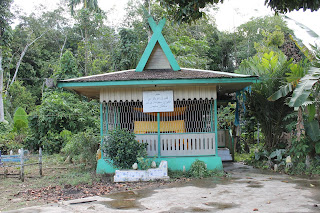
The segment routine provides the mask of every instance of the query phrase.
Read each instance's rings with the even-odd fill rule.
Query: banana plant
[[[277,91],[268,98],[269,101],[274,101],[283,97],[285,97],[292,92],[293,92],[298,84],[301,78],[305,76],[307,74],[305,70],[309,69],[308,68],[307,64],[307,60],[304,60],[301,64],[301,62],[295,67],[290,68],[292,72],[291,73],[287,73],[288,77],[287,76],[287,81],[284,85],[280,87],[278,91]],[[295,44],[309,61],[317,61],[318,58],[319,60],[319,55],[313,55],[312,51],[310,51],[308,47],[304,45],[302,41],[294,35],[289,35],[289,37]],[[294,22],[295,25],[300,29],[306,32],[307,35],[311,38],[316,39],[320,39],[320,37],[318,34],[308,27],[297,21],[287,16],[283,16],[286,20]],[[310,44],[310,45],[313,49],[317,48]],[[300,69],[304,67],[304,68],[307,68],[303,70]]]
[[[290,64],[289,67],[291,71],[290,73],[286,73],[287,77],[286,79],[286,83],[284,85],[280,86],[280,88],[267,99],[270,101],[274,101],[286,96],[294,90],[298,84],[301,78],[305,76],[307,72],[308,66],[308,60],[306,59],[302,61],[301,61],[297,64]]]
[[[311,105],[309,104],[313,102],[307,102],[307,100],[310,95],[312,91],[313,86],[319,81],[320,77],[320,68],[312,67],[309,70],[308,74],[301,78],[298,85],[297,86],[294,91],[291,100],[290,98],[289,106],[292,107],[297,107],[305,105]]]

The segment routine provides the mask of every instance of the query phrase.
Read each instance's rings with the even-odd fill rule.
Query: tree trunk
[[[296,127],[297,135],[297,141],[300,141],[301,140],[301,136],[305,134],[304,129],[303,121],[302,112],[302,107],[300,106],[298,110],[298,115]]]
[[[18,62],[16,66],[16,69],[14,75],[10,84],[10,86],[12,85],[15,80],[16,77],[21,63],[24,56],[29,46],[30,46],[39,39],[45,34],[49,31],[47,30],[38,37],[32,41],[33,42],[27,44],[24,49],[23,52],[22,52]]]
[[[88,34],[86,26],[85,29],[85,73],[84,73],[86,77],[87,75],[87,70],[88,56],[87,44],[88,38]]]
[[[3,98],[2,93],[3,95],[3,76],[2,61],[2,50],[0,47],[0,122],[3,122],[4,120],[4,111]]]

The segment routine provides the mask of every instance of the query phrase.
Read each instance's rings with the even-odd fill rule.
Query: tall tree
[[[98,1],[96,0],[67,0],[69,4],[69,6],[71,10],[71,15],[73,16],[75,11],[75,7],[82,4],[83,6],[82,10],[83,18],[86,19],[87,19],[91,12],[101,13],[101,10],[98,5]],[[84,26],[85,42],[85,76],[87,73],[88,55],[87,43],[88,41],[88,30],[86,26]]]
[[[0,3],[0,122],[4,122],[4,115],[3,96],[2,97],[3,89],[3,68],[2,64],[4,52],[4,50],[8,44],[10,40],[10,29],[11,31],[10,24],[10,20],[13,15],[10,11],[10,6],[13,1],[11,0],[1,0]]]
[[[158,0],[162,6],[164,6],[168,11],[168,12],[174,16],[176,21],[181,22],[187,22],[189,23],[196,20],[201,18],[204,13],[202,9],[207,5],[215,3],[215,4],[225,2],[222,0],[188,0],[190,1],[182,0]],[[303,9],[304,10],[310,9],[312,11],[317,11],[320,7],[320,1],[316,0],[265,0],[265,5],[269,6],[273,10],[277,13],[286,13],[295,10]]]

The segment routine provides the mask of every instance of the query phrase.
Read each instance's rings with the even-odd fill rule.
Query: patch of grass
[[[18,176],[12,176],[10,175],[7,179],[0,175],[0,190],[1,194],[0,205],[0,211],[4,211],[9,210],[31,206],[45,204],[44,201],[23,200],[16,196],[19,192],[23,192],[29,189],[36,190],[44,187],[53,186],[62,186],[69,184],[73,186],[80,184],[92,184],[99,179],[92,170],[81,169],[84,168],[78,164],[74,164],[64,163],[65,158],[60,155],[43,155],[43,177],[39,176],[39,165],[25,166],[25,181],[21,182],[18,178]],[[18,174],[20,170],[19,168],[10,168],[9,173]],[[0,174],[4,172],[3,168],[0,168]],[[32,158],[29,162],[33,162]],[[35,155],[36,159],[38,157]]]
[[[45,181],[54,182],[56,186],[57,185],[63,186],[71,184],[69,185],[75,186],[81,184],[87,184],[92,185],[93,182],[98,180],[98,178],[92,172],[84,170],[78,169],[70,169],[72,170],[62,172],[59,174],[57,174],[57,173],[52,176],[48,176],[44,177],[44,179]]]
[[[240,154],[236,152],[234,156],[234,160],[237,162],[244,162],[250,159],[251,155],[250,153],[242,153]]]
[[[208,170],[204,162],[199,160],[195,160],[197,161],[193,162],[189,170],[185,172],[181,171],[173,171],[169,169],[168,172],[169,177],[174,179],[185,178],[197,178],[216,177],[220,177],[225,175],[224,171],[220,170]]]

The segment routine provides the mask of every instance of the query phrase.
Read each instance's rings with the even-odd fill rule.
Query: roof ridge
[[[165,18],[161,19],[157,25],[154,19],[150,16],[148,19],[149,24],[153,32],[153,34],[150,40],[149,41],[147,46],[144,51],[143,55],[142,55],[138,64],[136,68],[136,72],[142,72],[144,69],[150,57],[152,52],[154,49],[157,42],[159,43],[161,48],[169,62],[170,65],[173,70],[176,71],[180,70],[180,68],[171,50],[161,32],[165,24],[166,20]]]

